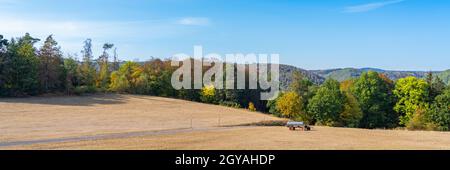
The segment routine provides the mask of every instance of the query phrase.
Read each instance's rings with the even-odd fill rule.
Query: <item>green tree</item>
[[[359,127],[360,122],[363,116],[363,114],[358,102],[355,96],[351,93],[350,89],[352,88],[354,84],[354,80],[346,80],[341,83],[340,89],[345,96],[345,100],[343,112],[341,113],[340,114],[340,123],[342,126],[349,127]]]
[[[279,93],[279,95],[273,100],[269,100],[266,105],[266,109],[267,108],[269,113],[273,115],[281,117],[282,115],[280,111],[279,111],[277,107],[277,103],[281,98],[283,95],[283,93]]]
[[[5,68],[9,65],[6,65],[6,63],[8,59],[6,52],[6,49],[8,42],[6,39],[3,39],[3,35],[0,35],[0,96],[3,96],[5,92],[6,93],[4,89],[5,87],[5,79],[6,75],[4,73],[7,68]]]
[[[76,59],[70,56],[68,58],[64,59],[64,72],[66,78],[65,83],[66,91],[69,95],[70,94],[73,92],[74,88],[75,87],[80,85],[80,80],[81,78],[78,71],[78,66],[79,68],[78,62]]]
[[[3,47],[6,47],[8,41],[5,39],[4,39],[3,35],[0,35],[0,52],[3,52]]]
[[[359,78],[355,80],[353,87],[350,89],[352,93],[357,99],[360,107],[363,113],[363,117],[360,123],[360,127],[365,128],[390,127],[395,127],[397,124],[398,115],[392,109],[395,102],[392,92],[393,85],[392,85],[390,80],[374,71],[370,71],[362,74]]]
[[[169,69],[162,71],[161,75],[156,79],[158,79],[157,83],[153,82],[152,84],[157,84],[161,86],[162,88],[159,89],[159,94],[160,96],[171,97],[176,97],[178,94],[177,90],[174,89],[171,84],[171,78],[173,71]],[[193,93],[193,97],[189,99],[196,101],[199,101],[199,94],[198,90],[194,89],[192,95]]]
[[[63,89],[65,81],[64,68],[64,62],[62,56],[62,52],[61,52],[57,42],[54,40],[52,34],[46,38],[43,46],[40,49],[38,54],[39,60],[39,80],[43,91],[46,92],[58,90]]]
[[[3,69],[0,69],[2,72],[2,90],[3,95],[10,96],[17,96],[32,95],[37,94],[39,88],[38,77],[38,65],[39,61],[36,55],[36,51],[34,44],[40,40],[30,36],[27,32],[23,37],[12,40],[6,47],[6,54],[4,51],[2,64]]]
[[[82,86],[88,86],[92,87],[95,86],[95,82],[96,70],[93,61],[92,44],[92,40],[90,39],[88,39],[84,41],[84,44],[82,52],[81,50],[82,56],[82,63],[80,67],[79,66],[79,71],[81,80],[80,81]]]
[[[450,87],[448,87],[448,88],[435,98],[435,102],[432,105],[430,110],[429,111],[429,119],[432,123],[436,125],[437,130],[446,130],[446,131],[450,130]]]
[[[308,101],[315,95],[316,87],[304,74],[298,71],[294,71],[292,75],[292,81],[290,85],[289,86],[289,91],[291,91],[295,92],[301,96],[304,100],[302,101],[304,102],[303,105],[306,106],[308,105]],[[306,107],[303,108],[306,109]]]
[[[324,125],[333,126],[337,124],[339,120],[339,114],[343,111],[344,107],[345,96],[341,93],[340,89],[340,85],[338,81],[331,79],[327,79],[324,83],[318,90],[315,96],[309,102],[308,106],[308,110],[314,117],[317,121],[317,123]]]
[[[428,85],[429,85],[428,88],[429,96],[429,101],[432,102],[435,98],[437,96],[441,94],[444,90],[446,86],[446,85],[438,76],[434,76],[433,73],[434,72],[429,72],[427,75],[426,79],[425,79]]]
[[[171,82],[171,78],[174,68],[172,68],[169,60],[164,61],[160,59],[154,59],[154,58],[146,62],[143,66],[142,84],[137,86],[141,86],[143,91],[147,94],[162,96],[171,97],[177,97],[188,100],[200,101],[199,97],[200,95],[199,90],[194,89],[190,90],[182,90],[178,91],[172,88]],[[189,93],[179,94],[184,92],[188,92]]]
[[[306,78],[302,73],[298,71],[294,71],[292,75],[292,82],[289,86],[289,90],[295,92],[303,97],[304,97],[308,96],[309,88],[309,87],[313,85],[313,83]]]
[[[398,80],[395,87],[394,94],[397,96],[398,100],[394,108],[397,112],[401,113],[400,120],[400,125],[407,125],[408,123],[413,117],[416,110],[420,108],[423,109],[427,109],[429,105],[427,102],[429,91],[428,93],[429,86],[425,80],[422,80],[415,77],[407,77]]]
[[[340,113],[340,121],[342,125],[342,126],[355,128],[358,127],[359,127],[361,119],[362,119],[363,115],[363,114],[359,106],[359,104],[356,98],[352,94],[348,92],[344,92],[346,100],[344,104],[344,108],[342,113]]]
[[[156,80],[154,79],[157,77],[153,76],[152,76],[145,72],[142,72],[138,74],[134,82],[134,89],[132,89],[133,93],[140,94],[153,94],[154,96],[154,93],[152,93],[152,89],[153,91],[155,87],[154,84]]]
[[[301,119],[303,103],[301,96],[299,95],[295,92],[288,92],[284,94],[277,100],[276,106],[277,110],[285,117],[292,118],[300,117]]]

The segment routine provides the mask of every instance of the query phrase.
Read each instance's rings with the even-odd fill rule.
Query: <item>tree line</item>
[[[425,80],[414,77],[408,77],[400,79],[394,82],[382,74],[372,71],[364,72],[360,77],[341,82],[331,79],[326,80],[322,85],[318,86],[312,83],[299,72],[293,74],[294,81],[290,86],[289,90],[283,93],[275,100],[268,102],[267,106],[270,113],[284,117],[305,121],[311,124],[342,127],[375,128],[388,128],[405,127],[412,130],[438,130],[447,131],[450,127],[450,88],[442,80],[435,76],[430,72]]]
[[[172,74],[177,68],[171,66],[171,61],[157,58],[153,58],[146,62],[140,63],[130,61],[124,62],[119,62],[115,49],[112,55],[110,54],[114,45],[109,43],[103,44],[103,51],[101,55],[97,57],[93,56],[91,39],[84,40],[81,52],[81,60],[69,55],[64,55],[56,40],[51,35],[47,37],[41,47],[35,47],[40,40],[27,33],[23,36],[18,38],[13,38],[9,41],[0,36],[0,97],[14,97],[29,96],[50,93],[58,93],[70,95],[78,95],[101,92],[112,92],[161,96],[222,105],[234,107],[243,107],[248,108],[250,105],[253,110],[265,111],[266,102],[260,100],[260,90],[235,90],[215,89],[208,86],[202,89],[189,89],[175,90],[171,84],[171,78]],[[205,72],[209,67],[204,67]],[[248,75],[248,71],[244,74]]]
[[[103,54],[94,60],[92,54],[92,44],[89,38],[84,43],[84,47],[82,52],[83,58],[82,62],[78,61],[72,56],[64,56],[56,40],[50,35],[44,40],[43,44],[40,48],[35,47],[37,42],[42,40],[33,37],[27,33],[23,37],[13,38],[9,41],[0,36],[0,96],[24,96],[61,92],[70,94],[85,91],[101,89],[106,89],[109,78],[109,71],[115,69],[108,63],[109,51],[114,45],[106,43],[103,48],[104,50]]]
[[[313,83],[300,72],[294,72],[292,76],[293,80],[288,90],[280,94],[274,101],[260,101],[261,89],[250,90],[246,89],[239,90],[219,89],[207,85],[200,89],[189,89],[175,90],[171,84],[171,75],[177,68],[171,66],[171,61],[154,58],[142,63],[132,62],[119,62],[114,44],[104,43],[102,54],[97,57],[93,56],[91,39],[84,40],[80,60],[73,56],[63,54],[56,40],[51,35],[46,38],[41,47],[35,47],[37,42],[42,41],[27,33],[22,37],[6,40],[0,34],[0,96],[7,97],[29,96],[50,93],[58,93],[70,95],[78,95],[101,92],[112,92],[161,96],[247,109],[269,113],[278,116],[306,122],[310,124],[344,127],[375,128],[388,128],[405,127],[409,129],[434,130],[450,130],[450,87],[446,86],[444,82],[430,72],[425,80],[412,77],[403,78],[394,82],[382,74],[370,71],[362,74],[360,77],[339,82],[330,78],[320,85]],[[248,74],[248,69],[243,73],[239,73],[235,69],[235,74]],[[248,76],[245,87],[249,87],[248,82]],[[205,72],[209,68],[204,66]]]

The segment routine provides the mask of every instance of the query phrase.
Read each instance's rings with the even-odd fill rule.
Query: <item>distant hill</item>
[[[320,84],[324,82],[325,80],[325,78],[313,72],[299,68],[293,66],[287,65],[280,65],[280,85],[281,89],[286,90],[291,82],[292,82],[292,74],[294,71],[298,71],[304,74],[310,80],[314,83],[316,84]]]
[[[322,70],[312,70],[311,72],[315,73],[316,74],[325,78],[331,78],[339,81],[343,81],[354,77],[359,77],[364,71],[356,69],[350,68],[346,68],[342,69],[338,69]]]
[[[389,78],[393,80],[397,80],[404,77],[413,76],[419,78],[425,78],[428,72],[426,71],[398,71],[386,70],[375,68],[341,68],[337,69],[315,70],[307,70],[288,65],[280,65],[280,81],[281,85],[280,85],[283,90],[287,89],[289,85],[292,81],[292,74],[295,70],[299,71],[308,77],[312,82],[316,84],[320,84],[324,82],[327,78],[332,78],[339,81],[343,81],[349,79],[359,77],[363,73],[369,71],[373,71],[384,74]],[[450,84],[450,69],[445,71],[434,71],[433,73],[437,76],[441,78],[446,84]]]
[[[298,71],[302,73],[310,80],[315,84],[322,84],[326,79],[331,78],[339,81],[343,81],[348,79],[353,78],[359,77],[362,73],[369,71],[374,71],[385,74],[389,78],[393,80],[397,80],[408,76],[412,76],[420,78],[424,78],[428,72],[426,71],[398,71],[386,70],[375,68],[340,68],[336,69],[314,70],[307,70],[290,65],[280,64],[279,69],[280,67],[280,86],[282,90],[286,90],[292,81],[292,74],[294,71]],[[450,84],[450,69],[445,71],[437,71],[433,73],[441,78],[446,84]],[[144,62],[139,62],[140,64],[144,64]],[[121,65],[125,62],[121,62],[120,65]]]
[[[419,78],[424,78],[428,72],[424,71],[397,71],[385,70],[374,68],[363,68],[359,69],[353,68],[344,68],[342,69],[318,70],[314,70],[310,71],[325,78],[331,78],[339,81],[343,81],[352,78],[359,77],[363,72],[372,71],[385,74],[387,77],[393,80],[397,80],[404,77],[413,76]],[[442,72],[433,72],[436,74],[440,74]]]
[[[450,85],[450,69],[445,71],[435,74],[440,78],[446,83],[449,85]]]

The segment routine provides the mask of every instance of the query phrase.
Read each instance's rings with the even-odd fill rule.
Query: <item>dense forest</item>
[[[0,35],[0,97],[21,97],[44,94],[79,95],[103,92],[110,92],[162,96],[247,109],[265,112],[278,116],[307,122],[311,124],[344,127],[375,128],[388,128],[405,127],[412,130],[450,130],[450,89],[442,79],[430,72],[426,74],[425,78],[418,78],[413,76],[392,80],[385,74],[373,71],[366,71],[355,77],[340,81],[330,78],[326,80],[310,80],[316,77],[303,71],[289,69],[290,82],[276,100],[268,101],[260,101],[260,90],[234,90],[216,89],[212,86],[206,86],[199,90],[174,90],[171,85],[171,75],[177,68],[171,66],[171,61],[155,58],[143,63],[128,62],[120,62],[113,44],[104,43],[102,54],[97,57],[93,56],[92,47],[92,40],[88,39],[84,42],[81,52],[81,60],[69,55],[64,55],[53,36],[48,36],[41,47],[36,47],[37,42],[42,40],[32,37],[29,33],[21,37],[8,40]],[[234,74],[248,74],[248,70],[244,73]]]

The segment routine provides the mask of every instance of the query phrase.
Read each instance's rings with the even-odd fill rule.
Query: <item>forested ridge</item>
[[[332,78],[325,79],[315,73],[289,66],[281,66],[280,82],[284,88],[282,93],[273,101],[260,101],[261,89],[249,90],[234,90],[216,89],[212,86],[206,86],[199,90],[191,89],[176,90],[172,88],[171,81],[172,74],[177,68],[171,66],[171,60],[154,58],[148,61],[140,63],[129,61],[120,61],[113,43],[104,43],[102,55],[93,56],[92,47],[92,40],[88,39],[83,42],[80,58],[64,54],[55,39],[51,35],[42,40],[38,39],[27,34],[21,37],[8,40],[0,35],[0,97],[23,97],[50,93],[64,95],[79,95],[102,92],[137,94],[169,97],[214,104],[265,112],[278,116],[320,125],[344,127],[375,128],[388,128],[405,127],[409,129],[432,130],[449,130],[450,120],[450,89],[442,79],[444,73],[428,72],[420,78],[411,75],[393,80],[388,75],[378,70],[366,70],[339,81]],[[39,41],[43,41],[43,46],[37,47]],[[243,73],[234,74],[249,74],[247,70]]]
[[[341,69],[316,70],[311,70],[310,72],[322,77],[327,78],[336,79],[334,80],[342,81],[358,77],[362,75],[362,73],[369,71],[374,71],[385,75],[389,78],[393,80],[397,80],[401,78],[405,78],[406,77],[411,76],[419,78],[426,78],[426,77],[429,72],[430,71],[400,71],[386,70],[374,68],[359,68],[361,69],[353,68],[343,68]],[[432,73],[439,77],[442,80],[447,84],[450,84],[450,68],[449,70],[443,71],[433,71]]]

